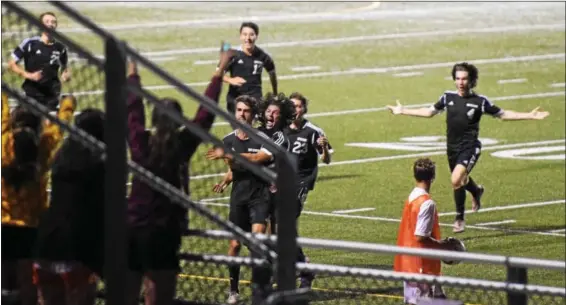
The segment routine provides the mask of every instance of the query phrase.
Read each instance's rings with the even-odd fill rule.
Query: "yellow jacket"
[[[48,196],[47,191],[48,175],[52,162],[60,143],[63,138],[63,132],[56,123],[46,122],[43,127],[39,142],[39,149],[38,158],[40,179],[35,183],[29,184],[21,188],[17,191],[11,186],[6,184],[3,177],[1,183],[2,211],[1,214],[2,224],[7,224],[21,226],[37,227],[41,214],[48,208]],[[2,157],[1,162],[3,167],[10,164],[14,159],[14,152],[13,148],[14,140],[10,122],[10,110],[8,104],[7,96],[2,93],[2,119],[1,123],[2,127]],[[58,118],[64,122],[70,122],[73,116],[76,106],[72,98],[66,98],[61,101],[58,114]]]

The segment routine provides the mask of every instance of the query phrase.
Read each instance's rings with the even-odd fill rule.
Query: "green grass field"
[[[289,4],[265,3],[238,5],[234,3],[149,5],[97,5],[77,4],[79,10],[96,21],[113,28],[116,35],[149,56],[168,72],[202,92],[214,68],[220,39],[237,45],[239,20],[231,20],[234,16],[259,18],[260,32],[259,47],[264,46],[276,61],[280,92],[300,91],[310,98],[309,113],[313,122],[324,129],[335,150],[331,164],[321,168],[316,188],[309,196],[299,227],[301,236],[394,245],[403,203],[412,189],[411,165],[418,155],[429,155],[437,164],[437,179],[431,192],[441,214],[442,236],[452,236],[453,215],[443,215],[454,211],[447,160],[437,139],[422,139],[412,150],[383,148],[383,143],[407,144],[407,137],[443,136],[445,132],[444,114],[429,120],[394,116],[382,108],[398,99],[405,105],[432,103],[446,90],[454,89],[452,81],[447,79],[452,63],[469,60],[480,68],[479,91],[505,110],[529,111],[538,106],[552,113],[545,121],[504,122],[485,116],[482,121],[480,137],[486,139],[480,160],[471,176],[486,187],[483,203],[484,212],[467,215],[467,230],[456,237],[464,240],[470,252],[561,260],[565,259],[565,102],[565,16],[563,3],[513,4],[482,4],[384,3],[372,6],[368,3]],[[305,249],[312,262],[362,267],[392,268],[393,256]],[[445,275],[500,281],[506,278],[505,268],[491,265],[462,264],[443,268]],[[75,80],[64,89],[75,92],[100,89],[103,81],[81,63],[74,63]],[[181,98],[187,116],[192,117],[197,104],[173,90],[156,86],[166,84],[142,68],[142,83],[158,95]],[[61,16],[60,28],[76,41],[97,55],[102,54],[102,42],[89,33],[76,33],[78,25]],[[191,181],[192,197],[223,203],[228,193],[216,195],[210,190],[219,177]],[[215,174],[226,170],[221,162],[206,162],[203,155],[206,147],[201,147],[192,160],[192,175]],[[566,284],[564,272],[529,270],[529,283],[561,287]],[[213,254],[225,254],[228,242],[189,238],[183,244],[192,253],[204,248]],[[207,279],[198,276],[227,277],[227,272],[204,274],[191,264],[184,267],[186,276],[205,286]],[[208,23],[119,29],[122,25],[172,22],[179,20],[208,20]],[[9,39],[3,36],[3,64],[7,54],[23,36]],[[100,104],[102,95],[82,92],[87,105]],[[229,132],[228,125],[213,127],[212,131],[219,139]],[[192,227],[216,228],[197,217],[193,217]],[[47,5],[25,4],[33,13],[40,13]],[[289,20],[272,20],[263,16],[290,15]],[[4,18],[3,31],[18,29]],[[211,207],[222,215],[227,215],[227,207]],[[325,288],[324,277],[313,285]],[[365,19],[351,17],[354,13],[368,15]],[[293,71],[309,65],[313,71]],[[270,90],[269,82],[264,80],[264,92]],[[508,151],[527,148],[539,149],[534,151]],[[360,147],[373,142],[374,148]],[[224,108],[225,86],[221,103]],[[250,279],[246,271],[242,279]],[[367,109],[354,113],[345,111]],[[317,12],[321,16],[306,16]]]

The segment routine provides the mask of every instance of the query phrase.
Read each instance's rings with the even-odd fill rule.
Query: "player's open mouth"
[[[268,120],[266,123],[266,127],[268,128],[272,128],[274,126],[274,122],[272,120]]]

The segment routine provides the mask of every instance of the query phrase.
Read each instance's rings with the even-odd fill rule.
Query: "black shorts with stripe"
[[[474,146],[460,150],[456,151],[448,151],[448,159],[451,172],[459,164],[465,167],[469,175],[479,160],[481,153],[481,145],[474,145]]]

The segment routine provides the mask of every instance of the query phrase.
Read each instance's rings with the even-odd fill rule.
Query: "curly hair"
[[[276,95],[272,93],[268,93],[261,101],[259,105],[258,119],[262,127],[265,127],[267,123],[267,120],[265,116],[265,112],[270,105],[275,105],[279,107],[280,111],[280,118],[279,122],[275,128],[281,129],[288,126],[292,123],[295,118],[296,114],[295,108],[293,103],[284,93],[280,93]]]
[[[462,62],[454,65],[452,69],[451,74],[454,81],[456,78],[456,72],[459,71],[463,71],[468,72],[469,88],[472,89],[476,87],[479,76],[479,72],[476,66],[472,64],[470,64],[466,62]]]
[[[431,181],[435,179],[435,163],[428,158],[419,158],[414,162],[413,169],[414,176],[415,180],[419,182],[426,181]]]

